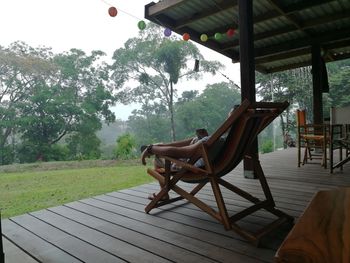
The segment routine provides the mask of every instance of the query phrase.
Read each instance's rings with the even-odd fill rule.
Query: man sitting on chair
[[[144,160],[154,154],[155,156],[154,167],[155,165],[155,170],[161,173],[164,173],[164,161],[157,156],[167,155],[176,159],[180,158],[183,160],[195,159],[194,160],[198,159],[193,165],[197,167],[204,167],[204,162],[203,158],[199,158],[199,145],[204,142],[208,141],[210,137],[206,129],[196,129],[196,137],[192,138],[165,144],[157,144],[146,146],[141,147],[142,154],[141,159],[143,165],[146,165],[146,160]],[[222,137],[222,139],[217,142],[211,155],[216,156],[220,149],[226,137],[228,132]],[[228,118],[229,117],[239,105],[235,105],[228,114]],[[181,167],[177,167],[174,163],[171,168],[176,171],[182,168]],[[147,197],[152,200],[156,194],[154,193]],[[168,199],[169,197],[167,194],[163,199]],[[159,187],[162,187],[161,183]]]

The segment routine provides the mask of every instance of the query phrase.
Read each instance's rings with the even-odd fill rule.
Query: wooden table
[[[321,191],[317,192],[306,209],[284,241],[277,252],[275,258],[276,262],[290,262],[301,263],[305,262],[312,263],[350,263],[350,188],[341,188],[328,191]]]

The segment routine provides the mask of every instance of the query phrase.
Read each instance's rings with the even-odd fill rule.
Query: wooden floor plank
[[[7,238],[3,237],[3,243],[4,251],[6,251],[5,256],[5,262],[27,263],[35,263],[40,262],[26,253],[21,249],[8,240]]]
[[[28,229],[30,228],[32,232],[55,245],[65,251],[66,251],[85,262],[96,262],[101,259],[104,262],[125,262],[125,261],[105,251],[98,248],[92,244],[90,244],[72,235],[71,231],[63,231],[56,226],[51,225],[38,219],[30,214],[25,215],[16,217],[12,219],[16,223]],[[35,214],[43,214],[47,212],[43,210],[39,212],[35,212]]]
[[[63,263],[72,262],[70,263],[83,262],[77,258],[76,258],[54,245],[55,244],[50,243],[24,228],[10,220],[3,220],[2,222],[3,234],[5,237],[15,244],[20,247],[34,258],[41,262],[52,262]],[[10,260],[5,263],[12,263]],[[7,252],[5,249],[5,255]],[[16,261],[12,262],[16,263]]]
[[[81,246],[89,251],[87,252],[94,255],[85,255],[87,260],[91,262],[108,262],[115,262],[118,260],[117,256],[129,262],[137,262],[141,257],[144,262],[167,262],[167,260],[130,244],[105,234],[68,219],[46,210],[32,213],[32,215],[48,224],[53,225],[62,231],[69,233],[73,236],[78,238],[86,243],[91,245],[90,249],[86,249],[87,245]]]
[[[76,203],[67,204],[65,207],[57,207],[50,210],[53,211],[61,215],[72,219],[86,225],[93,227],[99,231],[110,235],[131,243],[132,241],[134,246],[141,247],[151,252],[160,256],[163,256],[164,252],[166,251],[168,257],[177,262],[181,262],[181,259],[186,258],[190,262],[195,262],[196,258],[204,262],[213,262],[213,261],[196,253],[191,252],[190,250],[186,249],[187,243],[179,241],[180,245],[184,245],[185,249],[171,244],[160,239],[168,239],[172,240],[177,238],[181,240],[181,237],[177,237],[148,224],[142,224],[141,222],[119,215],[84,204],[76,202]],[[93,226],[90,222],[93,220],[97,225]],[[186,241],[189,242],[188,238]]]
[[[120,214],[154,226],[173,232],[181,236],[187,236],[217,246],[220,251],[221,247],[240,254],[246,254],[247,251],[251,257],[264,258],[269,258],[274,251],[256,249],[248,243],[235,240],[231,234],[226,236],[221,234],[226,232],[221,226],[217,228],[218,232],[210,231],[206,228],[199,228],[196,220],[193,220],[195,224],[193,225],[184,224],[174,219],[174,214],[171,210],[163,214],[171,214],[167,217],[159,216],[151,216],[146,214],[142,211],[132,209],[132,204],[128,207],[119,206],[118,199],[108,197],[104,198],[99,198],[98,200],[90,199],[82,201],[86,204],[100,208],[116,214]],[[170,242],[177,242],[177,240],[170,240]],[[208,223],[204,224],[208,226]],[[203,253],[202,251],[197,253]],[[112,202],[105,202],[110,201]]]
[[[61,214],[64,212],[65,216],[73,217],[81,222],[85,213],[85,218],[94,217],[97,222],[102,222],[98,229],[102,228],[104,232],[112,233],[122,239],[130,242],[134,241],[134,245],[144,247],[159,255],[164,256],[166,255],[174,261],[181,262],[185,259],[186,262],[194,262],[198,261],[205,262],[212,262],[216,260],[223,262],[230,262],[226,260],[230,258],[235,258],[240,261],[251,262],[256,262],[256,260],[252,260],[248,257],[207,243],[193,238],[190,232],[188,236],[179,234],[174,231],[170,231],[158,226],[142,222],[138,217],[133,218],[124,210],[122,214],[113,213],[109,211],[103,210],[81,203],[76,202],[67,205],[68,207],[79,211],[61,211],[64,209],[55,209],[55,211]],[[198,246],[204,248],[198,252]]]

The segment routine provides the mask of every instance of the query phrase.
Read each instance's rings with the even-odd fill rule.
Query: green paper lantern
[[[222,34],[220,33],[215,33],[214,38],[216,39],[214,40],[220,41],[222,38]]]
[[[139,21],[137,25],[139,26],[137,27],[141,30],[144,30],[146,27],[146,23],[142,20],[140,21]]]

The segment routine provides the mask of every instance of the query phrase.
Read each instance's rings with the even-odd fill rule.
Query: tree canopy
[[[161,105],[170,119],[170,128],[172,139],[175,140],[174,101],[177,95],[177,90],[173,87],[181,78],[192,79],[190,78],[199,79],[204,72],[215,74],[217,70],[221,69],[223,65],[216,61],[208,61],[204,60],[198,49],[193,43],[180,40],[175,37],[163,37],[162,28],[152,23],[147,25],[147,30],[141,31],[138,37],[129,39],[125,44],[123,48],[117,49],[114,53],[113,58],[114,62],[111,67],[112,71],[111,77],[115,83],[115,88],[119,90],[118,96],[126,103],[131,101],[140,103],[144,107],[156,107]],[[200,60],[201,65],[198,70],[193,68],[196,60]]]
[[[88,132],[93,137],[90,141],[96,140],[95,132],[101,128],[101,120],[113,121],[115,117],[108,107],[116,101],[107,85],[108,77],[108,68],[106,63],[95,63],[105,54],[100,51],[93,51],[90,56],[80,50],[75,49],[59,54],[53,54],[49,48],[33,48],[22,42],[16,42],[8,48],[0,50],[0,103],[0,115],[1,120],[0,139],[2,149],[6,149],[9,143],[9,136],[12,135],[14,139],[19,141],[17,150],[20,161],[46,160],[51,158],[56,144],[64,137],[68,139],[72,136],[77,136]],[[96,151],[96,146],[86,147],[86,140],[84,152],[69,152],[72,156],[79,154],[89,154],[89,151]],[[2,157],[2,162],[6,161]]]
[[[225,82],[209,85],[199,95],[198,91],[185,91],[174,106],[175,112],[175,120],[179,138],[186,138],[193,137],[196,129],[201,128],[206,128],[210,133],[216,130],[219,126],[226,118],[228,113],[235,105],[240,103],[240,93],[235,85]],[[138,145],[147,144],[162,141],[172,141],[166,126],[170,123],[164,110],[159,112],[159,108],[147,108],[145,107],[137,111],[134,111],[132,116],[130,116],[128,123],[131,131],[135,136]]]

